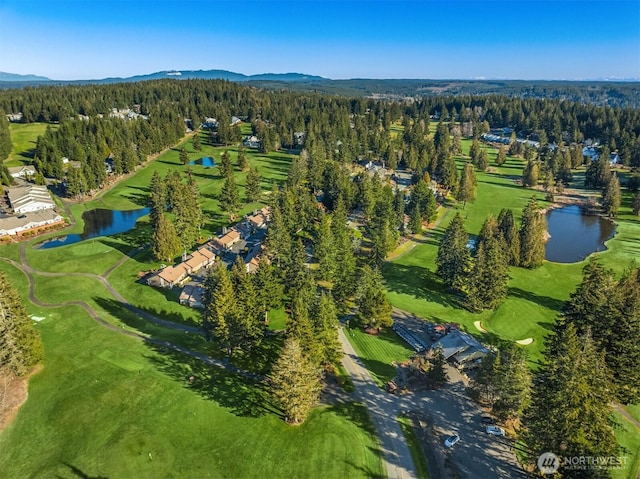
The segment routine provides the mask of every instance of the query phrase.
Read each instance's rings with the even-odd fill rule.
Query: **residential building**
[[[6,189],[10,205],[16,214],[21,214],[30,212],[55,208],[55,204],[46,186],[34,185],[26,185],[28,186],[15,187]]]
[[[23,166],[7,168],[10,174],[13,178],[27,179],[34,176],[36,172],[35,167],[30,165],[23,165]]]
[[[20,236],[29,231],[35,231],[44,227],[59,224],[64,224],[64,218],[53,210],[43,210],[41,211],[32,212],[19,216],[7,216],[0,219],[0,237],[5,236]]]

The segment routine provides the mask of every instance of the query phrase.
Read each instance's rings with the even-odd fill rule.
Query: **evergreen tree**
[[[470,147],[469,154],[470,160],[472,165],[477,166],[478,159],[480,152],[480,146],[479,142],[477,138],[474,138]]]
[[[609,153],[607,149],[604,149],[599,155],[597,160],[591,161],[587,168],[585,175],[585,187],[589,188],[598,189],[605,187],[610,180],[611,172],[610,166]]]
[[[637,216],[640,215],[640,192],[635,195],[632,205],[632,210],[633,214]]]
[[[520,238],[517,226],[513,216],[513,212],[509,209],[502,209],[500,212],[497,220],[498,224],[498,229],[501,236],[503,245],[507,258],[508,264],[512,266],[517,266],[520,262]]]
[[[529,404],[531,389],[531,373],[527,361],[526,355],[522,349],[513,344],[510,344],[499,351],[500,356],[500,360],[495,371],[496,381],[498,388],[498,397],[493,406],[493,411],[499,419],[506,420],[520,418],[525,409]]]
[[[476,252],[480,245],[484,243],[490,239],[495,239],[499,240],[501,235],[498,227],[498,223],[496,219],[490,214],[489,214],[486,219],[481,228],[476,238],[476,242],[475,246]]]
[[[152,251],[155,258],[161,261],[172,263],[175,257],[179,255],[182,249],[178,235],[175,228],[168,218],[165,212],[159,214],[154,231],[152,239]]]
[[[626,403],[640,401],[640,282],[637,269],[630,271],[617,283],[613,271],[605,268],[596,260],[592,260],[585,266],[583,280],[571,297],[565,308],[563,315],[565,322],[573,324],[580,335],[590,330],[599,349],[605,353],[605,360],[610,370],[619,400]]]
[[[523,421],[525,429],[522,437],[530,452],[529,457],[535,461],[542,453],[550,451],[564,457],[584,456],[599,457],[615,456],[617,449],[616,441],[611,423],[609,403],[611,396],[609,390],[608,375],[602,354],[598,353],[589,332],[582,336],[578,336],[575,327],[570,323],[565,326],[561,324],[548,341],[545,355],[546,361],[535,376],[531,402]],[[603,470],[559,470],[563,477],[603,477]]]
[[[182,147],[179,154],[179,157],[181,164],[186,165],[189,163],[189,159],[186,147]]]
[[[220,194],[219,200],[221,208],[229,214],[231,222],[233,221],[240,206],[240,196],[233,175],[229,173],[225,178],[224,184]]]
[[[417,235],[422,233],[422,218],[419,203],[413,210],[411,214],[409,224],[409,228],[412,234]]]
[[[192,144],[193,150],[197,152],[201,151],[202,147],[199,135],[197,131],[193,137]]]
[[[199,190],[190,169],[187,172],[187,184],[180,183],[173,195],[173,212],[175,215],[175,225],[181,245],[184,251],[189,250],[194,243],[199,239],[201,228],[204,220],[200,203]]]
[[[12,143],[10,131],[9,123],[3,111],[0,110],[0,162],[4,161],[8,157],[11,152],[12,148]]]
[[[167,197],[166,185],[160,176],[157,170],[154,170],[150,186],[150,223],[154,230],[157,226],[160,215],[166,211]]]
[[[231,161],[231,157],[228,151],[225,150],[221,155],[219,165],[219,169],[221,176],[225,177],[233,176],[233,166]]]
[[[315,245],[314,252],[319,264],[318,273],[318,277],[325,281],[333,281],[336,270],[338,266],[335,260],[336,252],[330,218],[328,215],[323,215],[318,226]]]
[[[468,280],[468,303],[470,310],[478,312],[487,309],[496,309],[507,296],[508,267],[505,255],[498,239],[494,236],[488,236],[478,243],[475,261]]]
[[[6,274],[0,270],[0,373],[6,368],[12,373],[19,376],[26,374],[42,361],[44,351],[39,332],[33,327],[33,323],[21,301],[16,289],[12,287]]]
[[[463,169],[460,181],[460,184],[456,194],[456,201],[463,201],[463,208],[466,208],[466,202],[475,200],[477,182],[474,169],[471,163],[466,163]]]
[[[286,332],[287,338],[295,339],[300,345],[305,355],[314,365],[319,366],[322,362],[323,355],[320,340],[316,333],[311,317],[311,311],[315,298],[315,284],[310,280],[300,285],[299,289],[292,291],[291,312],[288,318]],[[310,279],[309,274],[305,278]]]
[[[256,202],[260,199],[262,190],[261,189],[261,177],[257,169],[258,168],[250,168],[247,174],[246,183],[246,193],[248,202]]]
[[[605,214],[610,217],[616,217],[620,206],[621,198],[621,193],[619,181],[617,176],[615,173],[610,175],[602,194],[602,206]]]
[[[360,277],[360,284],[356,299],[356,305],[358,308],[358,315],[362,323],[366,326],[373,328],[379,328],[392,326],[393,322],[391,315],[392,307],[384,291],[382,281],[382,277],[378,269],[374,269],[367,265],[362,267]]]
[[[253,282],[253,278],[249,275],[246,268],[246,264],[240,255],[238,255],[231,271],[231,278],[238,307],[241,312],[237,315],[237,322],[239,347],[245,352],[251,349],[260,342],[264,333],[263,322],[263,315],[258,301],[256,301],[257,293]]]
[[[539,177],[539,166],[537,161],[528,161],[522,175],[522,182],[523,186],[528,187],[535,187],[538,185]]]
[[[465,286],[467,276],[470,270],[471,264],[471,257],[469,249],[467,248],[468,240],[468,234],[464,227],[463,221],[459,213],[457,213],[445,231],[437,253],[436,262],[437,268],[436,272],[442,279],[445,285],[455,291],[463,291]]]
[[[522,221],[520,229],[520,266],[527,268],[535,268],[543,264],[545,253],[545,236],[547,229],[546,218],[538,209],[537,201],[532,197],[523,210]]]
[[[246,152],[243,146],[238,147],[238,167],[240,171],[244,171],[248,169],[249,168],[249,164]]]
[[[436,350],[430,361],[430,367],[427,373],[427,380],[431,388],[437,389],[443,386],[449,380],[445,367],[446,362],[441,345]]]
[[[496,159],[496,164],[497,166],[501,166],[505,164],[506,162],[506,147],[503,145],[501,145],[498,152]]]
[[[206,278],[204,284],[202,321],[203,319],[203,329],[208,339],[217,341],[230,357],[234,350],[240,343],[238,327],[238,317],[241,313],[238,306],[232,281],[226,267],[222,264],[215,268]]]
[[[336,270],[334,282],[334,286],[332,291],[335,299],[342,303],[354,293],[356,281],[356,259],[351,231],[347,223],[347,212],[341,197],[332,216],[331,227],[334,239],[335,257],[335,263],[340,266]]]
[[[301,424],[306,419],[314,404],[318,401],[321,388],[321,380],[320,370],[316,368],[310,360],[306,358],[300,345],[296,339],[290,338],[285,341],[284,347],[269,376],[270,388],[274,403],[283,411],[286,420],[289,424],[296,425]]]
[[[282,306],[284,291],[283,287],[274,269],[274,266],[268,261],[261,261],[258,269],[254,277],[254,281],[256,293],[256,297],[255,302],[259,312],[266,317],[267,313],[272,309]]]
[[[476,166],[480,171],[486,171],[489,165],[488,153],[487,152],[486,148],[482,148],[479,154],[477,159]]]
[[[334,301],[330,294],[323,292],[318,296],[317,294],[310,313],[315,335],[319,343],[320,361],[321,365],[326,366],[337,366],[340,362],[342,358],[342,348],[338,336],[338,318],[337,309]]]

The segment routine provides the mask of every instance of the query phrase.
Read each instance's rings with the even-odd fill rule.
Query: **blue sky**
[[[640,78],[640,0],[471,1],[453,0],[321,1],[239,0],[0,0],[0,71],[42,75],[61,80],[129,76],[173,69],[223,69],[248,74],[271,72],[300,72],[334,78],[483,78],[543,79]]]

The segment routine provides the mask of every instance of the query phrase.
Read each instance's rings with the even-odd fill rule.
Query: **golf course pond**
[[[600,216],[587,214],[578,204],[551,210],[546,214],[550,238],[546,245],[545,260],[561,263],[572,263],[582,261],[593,252],[606,250],[605,242],[615,234],[616,225],[611,221]]]
[[[84,223],[84,232],[81,234],[71,234],[51,239],[40,244],[38,248],[48,249],[71,244],[95,237],[108,236],[126,232],[132,229],[139,218],[149,213],[149,208],[144,208],[135,210],[121,210],[95,209],[84,212],[82,216]]]

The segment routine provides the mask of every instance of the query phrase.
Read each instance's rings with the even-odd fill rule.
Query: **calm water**
[[[149,208],[123,211],[118,210],[96,209],[84,212],[82,216],[85,223],[85,228],[83,234],[72,234],[50,240],[42,243],[39,247],[47,249],[75,243],[88,239],[101,236],[109,236],[125,232],[131,230],[135,225],[137,220],[141,217],[149,213]]]
[[[194,160],[190,161],[190,165],[200,165],[206,168],[210,168],[214,166],[215,166],[215,161],[210,157],[203,157],[203,158],[196,160]]]
[[[570,263],[582,261],[586,257],[593,252],[606,250],[604,243],[615,234],[615,226],[613,222],[598,216],[584,214],[579,206],[572,205],[547,212],[548,230],[551,236],[546,246],[545,260],[561,263]]]

